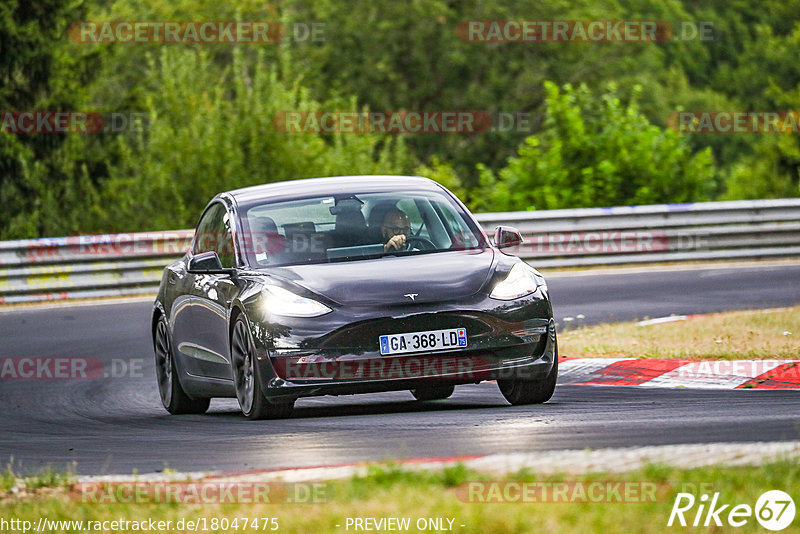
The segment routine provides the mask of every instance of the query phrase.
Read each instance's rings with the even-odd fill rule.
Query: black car
[[[299,397],[408,390],[419,400],[447,399],[458,385],[495,379],[503,396],[513,405],[546,402],[554,393],[558,364],[556,333],[547,287],[542,275],[518,258],[501,251],[522,243],[518,230],[498,226],[492,244],[465,206],[444,187],[427,178],[398,176],[349,176],[282,182],[230,191],[213,197],[200,218],[190,252],[165,268],[152,318],[158,386],[164,407],[172,414],[206,412],[212,397],[236,397],[246,418],[255,419],[289,416]]]

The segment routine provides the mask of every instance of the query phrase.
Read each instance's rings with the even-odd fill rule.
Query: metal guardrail
[[[0,304],[37,301],[145,294],[151,294],[156,291],[164,266],[187,251],[193,235],[193,230],[78,236],[0,242]]]
[[[677,204],[482,214],[476,216],[486,231],[502,224],[516,226],[526,238],[526,243],[514,252],[538,267],[563,267],[706,260],[749,259],[800,256],[800,199],[784,199]]]
[[[527,242],[511,251],[541,268],[711,260],[800,257],[800,199],[763,200],[701,203],[476,214],[477,219],[490,236],[497,225],[516,226],[523,234]],[[163,267],[188,249],[193,230],[177,231],[81,236],[0,242],[0,303],[6,303],[155,293]]]

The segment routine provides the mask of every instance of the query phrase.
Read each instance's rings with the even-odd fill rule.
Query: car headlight
[[[263,296],[262,305],[265,310],[271,314],[284,316],[297,317],[313,317],[323,315],[332,311],[331,309],[318,301],[297,295],[294,293],[276,285],[266,285],[262,291]]]
[[[507,277],[496,285],[490,295],[491,298],[502,300],[512,300],[533,293],[540,288],[543,294],[547,295],[548,288],[544,279],[538,271],[524,263],[518,263],[512,267]]]

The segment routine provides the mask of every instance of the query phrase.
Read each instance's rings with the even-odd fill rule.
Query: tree
[[[357,102],[322,104],[312,99],[302,84],[282,82],[276,67],[270,67],[260,53],[251,61],[239,50],[234,50],[231,65],[221,70],[214,68],[210,54],[203,50],[163,47],[157,57],[150,57],[144,83],[150,89],[145,111],[150,116],[138,133],[118,137],[120,159],[111,165],[109,179],[104,186],[96,218],[97,230],[147,230],[193,227],[204,205],[218,192],[256,184],[326,175],[406,173],[415,165],[400,139],[386,135],[283,133],[277,132],[273,121],[279,112],[290,110],[311,111],[326,107],[357,109]]]
[[[81,2],[64,2],[60,0],[44,0],[33,2],[11,0],[0,4],[0,112],[32,111],[81,110],[87,93],[81,89],[92,78],[96,58],[91,51],[78,49],[66,39],[66,28],[72,21],[83,18],[85,7]],[[33,237],[62,232],[82,218],[76,208],[94,188],[87,171],[98,162],[98,153],[92,149],[90,139],[76,139],[68,134],[15,133],[2,131],[0,138],[0,238]]]
[[[517,153],[499,173],[499,180],[487,167],[481,167],[481,188],[470,199],[476,209],[496,211],[569,208],[704,200],[713,184],[714,173],[710,151],[706,150],[693,155],[686,139],[681,134],[654,126],[640,113],[635,97],[625,104],[618,98],[615,85],[609,85],[606,94],[595,96],[584,85],[574,88],[568,84],[561,89],[551,82],[545,82],[547,97],[547,110],[542,134],[527,138]]]

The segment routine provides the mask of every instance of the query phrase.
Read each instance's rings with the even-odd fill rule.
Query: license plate
[[[439,351],[467,346],[467,337],[465,328],[456,328],[443,330],[427,331],[385,335],[379,337],[380,353],[384,355],[426,351]]]

